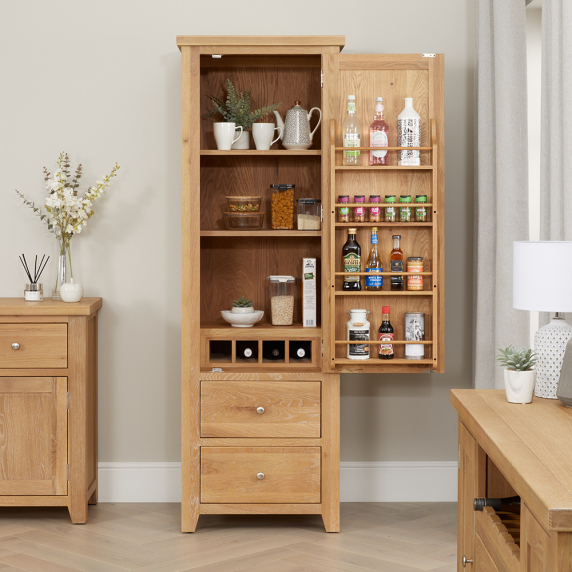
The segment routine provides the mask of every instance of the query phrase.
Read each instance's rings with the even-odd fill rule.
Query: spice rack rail
[[[200,149],[200,156],[226,156],[230,157],[235,156],[252,156],[250,157],[262,156],[322,156],[322,151],[318,149],[302,150],[270,149],[272,150],[258,150],[254,149],[246,150],[226,150]]]

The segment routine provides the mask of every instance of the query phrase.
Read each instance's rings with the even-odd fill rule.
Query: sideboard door
[[[548,535],[532,514],[526,505],[523,505],[521,515],[521,529],[523,538],[521,544],[521,560],[523,564],[522,568],[523,572],[548,572],[550,569],[550,551],[549,549],[550,539]]]
[[[67,495],[67,377],[0,377],[0,495]]]
[[[458,498],[458,569],[462,570],[461,562],[464,555],[468,559],[475,559],[475,522],[473,502],[477,494],[477,445],[476,441],[463,424],[459,421],[459,453]]]

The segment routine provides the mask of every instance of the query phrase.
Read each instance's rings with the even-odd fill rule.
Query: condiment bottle
[[[380,203],[380,195],[369,195],[369,203],[373,205],[378,205],[376,206],[369,206],[369,222],[380,222],[381,218],[381,210],[379,205]]]
[[[354,222],[365,222],[365,206],[354,206]],[[354,195],[354,204],[365,204],[365,195]]]
[[[423,275],[421,274],[417,275],[407,275],[407,290],[414,291],[423,290]],[[423,273],[423,257],[408,257],[407,262],[407,273],[416,272]]]

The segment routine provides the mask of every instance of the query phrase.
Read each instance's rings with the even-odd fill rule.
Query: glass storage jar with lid
[[[291,184],[274,184],[269,186],[273,189],[271,200],[271,207],[272,229],[278,229],[289,230],[294,229],[294,193],[295,185]]]
[[[320,230],[322,217],[321,199],[307,198],[297,199],[298,208],[297,217],[297,230]]]
[[[293,324],[294,306],[294,295],[296,282],[296,278],[292,276],[282,275],[274,275],[268,277],[269,306],[270,310],[270,321],[273,326],[287,326]]]

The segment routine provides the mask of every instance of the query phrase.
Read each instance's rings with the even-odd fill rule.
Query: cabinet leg
[[[87,521],[88,505],[85,499],[83,503],[77,501],[74,503],[72,497],[72,501],[69,507],[69,511],[72,524],[85,524]]]
[[[340,532],[340,524],[339,511],[332,511],[328,512],[323,512],[322,514],[325,530],[330,533]]]
[[[198,511],[196,514],[193,510],[193,513],[182,514],[181,525],[181,532],[195,532],[197,525],[199,516]]]
[[[88,504],[91,505],[97,505],[98,503],[98,492],[97,485],[96,487],[88,501]]]

